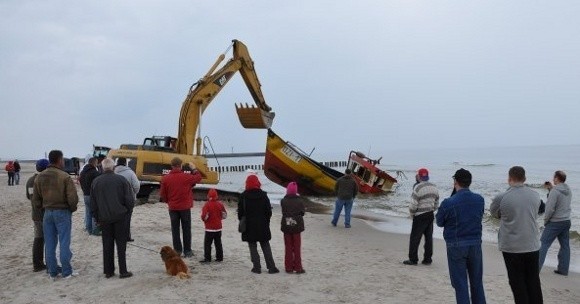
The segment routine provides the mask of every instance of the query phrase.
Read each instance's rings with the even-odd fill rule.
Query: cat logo
[[[218,78],[213,82],[214,84],[219,86],[222,87],[226,84],[230,77],[231,78],[233,76],[233,72],[227,72]]]
[[[219,78],[218,82],[220,86],[222,86],[226,83],[227,79],[225,75],[223,75],[223,76]]]

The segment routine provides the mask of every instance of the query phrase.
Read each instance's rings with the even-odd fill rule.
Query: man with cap
[[[341,213],[344,206],[345,212],[345,227],[350,228],[351,211],[354,201],[354,199],[358,193],[358,185],[355,179],[351,176],[351,172],[350,168],[345,170],[345,175],[337,179],[335,186],[335,191],[337,195],[337,199],[335,203],[335,209],[333,214],[333,218],[331,224],[336,227]]]
[[[500,219],[500,226],[498,234],[498,246],[503,255],[510,286],[516,303],[543,303],[543,299],[539,274],[539,259],[540,241],[537,221],[541,199],[538,193],[524,184],[526,179],[524,167],[514,166],[508,171],[508,179],[509,187],[507,191],[496,196],[490,206],[490,212],[493,217]]]
[[[421,264],[428,265],[432,264],[433,244],[432,236],[433,232],[434,211],[439,207],[439,193],[435,184],[429,182],[429,171],[425,168],[418,169],[417,178],[419,183],[414,188],[409,209],[410,214],[413,219],[412,228],[410,238],[408,259],[402,263],[406,265],[417,265],[418,261],[418,249],[422,236],[425,236],[424,251],[424,256]]]
[[[472,181],[472,176],[469,171],[462,168],[453,175],[456,193],[442,202],[436,215],[437,225],[444,228],[443,234],[447,247],[447,256],[450,279],[455,292],[457,303],[486,303],[483,285],[483,266],[481,245],[482,241],[482,222],[484,211],[484,198],[480,195],[470,191],[469,187]]]
[[[34,226],[34,237],[32,253],[33,271],[36,272],[46,270],[47,268],[44,262],[44,250],[43,221],[44,210],[38,208],[32,203],[32,218]],[[28,179],[26,183],[26,198],[32,201],[32,193],[37,175],[48,167],[49,163],[48,159],[39,159],[36,163],[36,171],[38,172]]]
[[[117,160],[117,165],[114,170],[115,173],[120,175],[124,177],[128,181],[131,186],[135,202],[137,198],[137,194],[140,189],[140,182],[137,177],[135,173],[131,168],[127,167],[127,159],[123,157],[119,157]],[[128,242],[133,242],[134,240],[131,235],[130,224],[133,210],[131,209],[129,212],[127,219],[128,220],[129,236]]]

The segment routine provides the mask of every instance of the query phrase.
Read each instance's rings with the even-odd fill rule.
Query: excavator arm
[[[214,64],[202,79],[192,86],[182,106],[180,115],[177,148],[177,153],[190,155],[194,153],[194,139],[196,156],[201,154],[201,137],[198,133],[202,115],[211,102],[229,81],[235,73],[239,71],[255,102],[256,106],[236,105],[236,110],[241,123],[245,128],[266,129],[270,128],[275,114],[267,104],[261,90],[261,86],[254,68],[254,64],[245,45],[237,40],[233,40],[231,45],[224,53],[220,55]],[[226,54],[233,45],[233,56],[222,68],[216,69],[224,59]]]

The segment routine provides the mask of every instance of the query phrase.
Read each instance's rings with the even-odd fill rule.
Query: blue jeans
[[[92,215],[90,203],[90,196],[84,195],[85,211],[85,217],[84,221],[85,225],[85,230],[90,234],[94,234],[96,229],[96,223],[94,218]]]
[[[72,267],[70,262],[72,257],[72,253],[70,249],[72,220],[72,213],[68,210],[45,210],[43,222],[43,229],[45,242],[46,260],[48,271],[51,277],[57,277],[57,267],[56,252],[57,242],[60,246],[60,260],[62,267],[62,272],[63,278],[72,274]]]
[[[543,265],[549,248],[555,239],[557,238],[560,245],[560,248],[558,252],[558,266],[557,268],[560,273],[567,275],[569,270],[570,255],[569,236],[569,232],[571,225],[571,220],[555,222],[548,222],[545,227],[541,237],[541,244],[539,262],[540,272]]]
[[[338,221],[343,208],[344,206],[345,212],[345,226],[350,226],[351,214],[351,212],[353,204],[353,200],[345,200],[337,199],[335,203],[335,208],[333,216],[332,225],[336,225]]]
[[[482,303],[486,303],[482,279],[483,275],[483,268],[481,244],[476,245],[453,247],[447,247],[447,253],[448,265],[451,283],[455,291],[457,304]]]

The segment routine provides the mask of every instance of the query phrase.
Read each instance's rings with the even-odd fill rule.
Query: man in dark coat
[[[85,230],[91,235],[99,235],[100,233],[96,225],[95,221],[90,208],[90,202],[91,186],[94,179],[100,175],[99,171],[97,170],[97,166],[98,162],[97,158],[91,157],[83,168],[80,174],[79,179],[83,194],[85,205]]]
[[[31,214],[34,225],[34,236],[32,253],[33,267],[33,271],[36,272],[42,271],[48,269],[44,262],[44,246],[43,223],[44,210],[39,208],[32,204],[32,210]],[[37,175],[48,167],[49,163],[48,159],[41,159],[36,162],[36,169],[38,173],[29,178],[26,184],[26,198],[32,201],[32,196],[34,185]]]
[[[333,218],[331,222],[334,227],[336,227],[341,213],[344,206],[345,214],[345,228],[350,228],[351,212],[353,206],[354,200],[359,191],[357,181],[351,176],[351,172],[350,168],[345,170],[345,175],[337,179],[335,186],[335,190],[337,197],[335,204],[335,210],[334,208]]]
[[[254,273],[261,273],[261,267],[260,258],[257,249],[257,243],[259,242],[262,249],[268,270],[268,273],[274,274],[279,272],[275,265],[269,242],[271,238],[270,223],[270,219],[272,215],[272,209],[269,198],[266,193],[260,189],[261,185],[256,175],[249,175],[246,181],[246,189],[241,195],[238,205],[238,219],[246,218],[246,229],[242,234],[242,241],[248,242],[253,267],[251,271]]]
[[[132,189],[127,180],[123,177],[114,173],[115,162],[111,159],[104,159],[101,164],[104,172],[93,181],[90,198],[92,213],[102,230],[104,273],[107,279],[115,275],[114,254],[114,248],[116,242],[117,249],[120,278],[127,278],[133,275],[131,272],[127,271],[126,260],[126,247],[129,236],[128,220],[127,219],[129,212],[134,208],[134,198]]]

